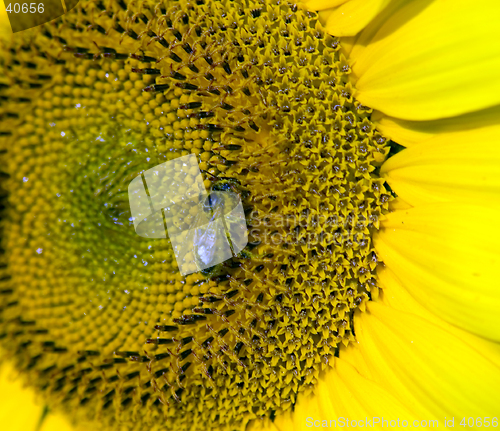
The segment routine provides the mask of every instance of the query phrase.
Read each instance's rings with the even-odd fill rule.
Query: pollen
[[[270,418],[293,408],[299,393],[311,393],[320,373],[332,364],[341,346],[354,342],[353,316],[378,292],[376,271],[379,264],[371,239],[392,198],[378,172],[390,149],[370,120],[372,110],[356,101],[348,60],[344,57],[339,40],[325,32],[316,15],[286,1],[220,0],[140,2],[116,1],[81,1],[70,13],[35,30],[21,33],[0,50],[0,186],[1,203],[0,294],[0,344],[51,409],[67,412],[79,423],[105,430],[242,430],[251,419]],[[196,155],[207,190],[230,190],[238,194],[244,207],[249,241],[244,250],[221,264],[187,276],[180,275],[169,239],[145,239],[135,233],[127,192],[130,181],[156,165],[190,154]]]

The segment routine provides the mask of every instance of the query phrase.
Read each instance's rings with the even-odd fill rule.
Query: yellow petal
[[[351,345],[342,352],[342,358],[335,358],[334,368],[328,368],[322,373],[314,390],[314,394],[299,396],[293,412],[289,412],[277,416],[272,424],[270,421],[253,421],[247,431],[305,431],[315,426],[328,424],[331,428],[335,423],[338,428],[348,420],[352,426],[352,420],[362,420],[383,414],[386,419],[395,419],[399,417],[410,418],[415,417],[384,385],[374,382],[367,374],[362,362],[357,355],[359,349],[355,345]],[[357,422],[356,426],[366,426],[364,421],[363,424]],[[381,429],[380,425],[373,424],[375,429]]]
[[[38,431],[77,431],[70,423],[65,417],[59,414],[49,414]],[[78,431],[83,431],[80,427]],[[85,431],[91,431],[90,429]]]
[[[402,199],[398,197],[396,198],[390,202],[389,207],[391,211],[394,211],[407,209],[412,207],[412,206]]]
[[[498,245],[500,234],[498,227],[498,209],[455,203],[440,203],[402,210],[389,214],[381,223],[382,229],[374,238],[375,247],[379,256],[418,301],[443,319],[471,332],[496,341],[500,340],[500,293],[497,270],[500,263],[500,256]]]
[[[306,0],[301,3],[301,6],[308,10],[313,11],[319,11],[319,17],[322,24],[325,25],[331,15],[335,10],[339,6],[351,0]]]
[[[438,419],[442,428],[444,418],[451,419],[454,415],[455,421],[464,416],[498,416],[498,400],[500,396],[500,369],[482,353],[471,347],[460,338],[438,326],[414,314],[399,311],[382,303],[370,302],[367,313],[359,313],[355,318],[355,328],[360,350],[365,360],[378,380],[391,389],[399,401],[410,408],[430,411],[430,415],[417,417],[421,420]]]
[[[347,59],[350,55],[350,53],[355,46],[357,39],[358,41],[358,36],[353,36],[351,37],[343,37],[342,40],[341,47],[341,51]]]
[[[326,25],[328,32],[338,37],[347,36],[354,36],[360,31],[376,16],[388,5],[391,0],[352,0],[335,9],[328,18]]]
[[[306,394],[303,393],[297,397],[298,399],[292,410],[288,410],[287,412],[277,415],[273,422],[269,419],[259,420],[254,420],[250,422],[245,431],[299,431],[308,429],[306,422],[306,418],[311,417],[316,418],[320,416],[319,407],[319,399],[317,395],[308,393]]]
[[[312,11],[321,11],[335,8],[351,0],[306,0],[301,3],[308,9]]]
[[[377,130],[383,134],[387,138],[392,140],[405,147],[410,147],[416,144],[424,141],[436,135],[430,130],[432,126],[426,129],[425,125],[448,120],[420,121],[413,121],[401,120],[396,118],[383,115],[379,111],[375,111],[372,115],[372,119],[376,125]],[[461,118],[460,117],[452,117],[454,118]]]
[[[12,32],[8,16],[4,2],[0,2],[0,38],[5,38],[11,35],[13,33]]]
[[[353,364],[341,358],[335,358],[335,366],[323,372],[318,382],[313,395],[307,396],[299,396],[293,413],[289,413],[276,417],[274,424],[279,431],[305,431],[313,427],[330,427],[353,426],[352,421],[356,421],[355,426],[366,427],[382,428],[371,422],[366,425],[366,419],[382,415],[388,420],[400,417],[411,418],[412,414],[397,398],[381,385],[364,376]],[[351,352],[346,349],[346,356],[351,356]],[[355,353],[355,346],[351,349]],[[268,431],[268,427],[263,430]]]
[[[468,0],[416,0],[387,8],[393,13],[389,17],[384,13],[367,27],[358,41],[360,48],[352,51],[353,71],[358,80],[356,84],[358,100],[364,104],[396,118],[411,120],[428,120],[450,117],[500,104],[500,25],[500,2],[493,0],[477,0],[472,3]]]
[[[400,417],[412,418],[412,413],[397,400],[395,396],[382,386],[365,377],[352,365],[341,357],[336,359],[334,371],[326,373],[316,392],[319,398],[320,410],[324,418],[333,418],[331,413],[336,412],[334,419],[342,417],[358,420],[383,414],[386,419],[396,419]]]
[[[438,135],[442,135],[458,132],[464,132],[472,130],[478,130],[482,128],[500,124],[500,105],[470,113],[450,118],[426,121],[408,121],[386,116],[377,111],[372,115],[372,119],[375,123],[378,130],[386,137],[406,147],[412,146]]]
[[[329,369],[322,374],[316,387],[314,396],[299,397],[295,411],[277,417],[273,424],[264,422],[265,426],[250,428],[250,431],[304,431],[316,425],[334,425],[329,421],[341,418],[361,420],[372,417],[397,418],[407,420],[412,427],[415,419],[422,427],[423,421],[440,420],[439,426],[443,428],[445,416],[449,421],[453,415],[474,413],[491,416],[500,390],[494,386],[490,387],[485,376],[492,375],[493,385],[499,380],[500,360],[500,344],[488,341],[452,326],[430,312],[412,298],[388,268],[380,272],[379,277],[382,288],[381,304],[368,303],[368,313],[359,313],[354,320],[359,342],[342,349],[333,369]],[[374,424],[373,428],[378,429],[382,427]]]
[[[391,269],[386,267],[377,271],[378,280],[381,287],[380,301],[388,306],[397,310],[418,316],[441,328],[455,337],[460,339],[469,346],[482,354],[500,368],[500,343],[490,341],[463,330],[445,321],[438,315],[434,314],[427,309],[424,304],[420,304],[411,294],[412,292],[406,289],[403,283],[399,280]],[[357,356],[358,364],[360,361],[361,352]],[[368,371],[363,372],[368,373]]]
[[[20,379],[14,379],[18,375],[10,363],[2,362],[0,369],[0,423],[2,429],[10,431],[35,431],[39,423],[43,410],[43,406],[35,402],[35,395],[33,390],[24,387]]]
[[[244,430],[247,431],[280,431],[279,429],[270,419],[266,418],[267,419],[257,420],[253,420],[248,424],[246,429]]]
[[[294,407],[293,412],[288,412],[282,415],[278,415],[274,421],[274,424],[279,431],[303,431],[309,429],[306,421],[308,417],[320,417],[321,414],[319,408],[320,408],[318,403],[319,399],[318,395],[310,394],[306,395],[302,394],[298,399]]]
[[[468,201],[487,206],[491,203],[500,200],[500,125],[459,133],[444,133],[417,145],[406,149],[388,159],[381,169],[381,174],[400,198],[413,206],[427,203],[456,201],[461,202]]]

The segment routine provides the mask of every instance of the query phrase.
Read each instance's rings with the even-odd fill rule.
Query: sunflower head
[[[288,2],[220,1],[173,2],[83,2],[62,18],[14,40],[2,54],[0,145],[6,174],[1,186],[8,192],[4,212],[0,280],[2,297],[1,326],[4,347],[47,398],[48,405],[77,413],[80,421],[98,419],[104,429],[162,427],[180,430],[241,428],[252,418],[271,417],[292,407],[299,393],[310,390],[339,347],[354,340],[352,316],[377,289],[375,273],[378,261],[370,239],[391,199],[377,173],[389,150],[370,120],[371,110],[356,101],[349,81],[350,67],[340,51],[339,40],[326,34],[316,16]],[[169,240],[142,238],[135,233],[126,190],[133,179],[153,166],[190,154],[196,155],[207,190],[237,192],[245,210],[250,242],[244,250],[219,266],[187,276],[180,275]],[[183,227],[183,207],[170,222]]]

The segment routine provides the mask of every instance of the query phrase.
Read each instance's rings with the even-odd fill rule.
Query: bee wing
[[[231,248],[227,238],[226,229],[223,220],[224,215],[222,209],[215,207],[211,215],[207,217],[200,214],[197,218],[197,224],[194,229],[193,242],[192,244],[195,258],[195,262],[199,270],[206,269],[221,263],[231,258],[232,254]],[[200,223],[204,217],[207,222],[203,224]]]
[[[223,212],[224,221],[226,229],[226,234],[229,239],[230,244],[234,254],[238,254],[248,244],[248,234],[245,215],[244,212],[240,197],[236,193],[230,192],[224,192],[225,199],[221,209],[222,214]]]

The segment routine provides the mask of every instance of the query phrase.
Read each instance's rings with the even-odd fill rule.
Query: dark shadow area
[[[19,0],[4,0],[9,19],[13,33],[23,31],[46,23],[64,15],[65,11],[63,4],[61,0],[39,0],[34,2]],[[68,12],[78,4],[78,0],[67,0],[66,4]]]

